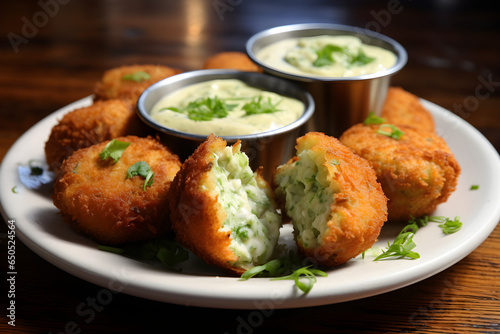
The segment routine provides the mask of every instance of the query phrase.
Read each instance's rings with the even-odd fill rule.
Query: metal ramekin
[[[385,100],[391,77],[405,66],[407,59],[407,52],[398,42],[382,34],[366,29],[351,26],[322,23],[311,23],[307,24],[299,24],[276,27],[255,34],[247,41],[246,50],[249,57],[267,73],[294,81],[312,94],[316,105],[316,111],[314,117],[307,123],[306,131],[320,131],[337,137],[349,127],[364,120],[371,110],[379,115]],[[283,72],[264,63],[257,59],[256,54],[259,50],[266,46],[284,39],[319,36],[320,35],[346,35],[355,36],[361,39],[363,43],[380,47],[393,52],[397,58],[396,64],[388,69],[371,74],[348,77],[324,77],[300,75]]]
[[[251,86],[297,99],[304,103],[305,110],[302,116],[294,122],[283,127],[255,134],[227,136],[219,136],[231,144],[240,139],[242,144],[242,151],[248,155],[252,169],[256,170],[259,166],[263,166],[263,176],[269,180],[276,167],[291,158],[295,152],[294,146],[304,124],[310,119],[314,112],[315,104],[310,94],[293,83],[280,78],[261,73],[247,72],[232,70],[218,70],[202,70],[183,73],[162,80],[147,88],[139,98],[137,104],[139,117],[152,128],[160,132],[160,138],[169,148],[183,159],[187,158],[196,148],[199,144],[206,140],[207,136],[180,131],[164,126],[153,119],[150,115],[151,108],[164,96],[184,87],[201,82],[220,79],[238,79]]]

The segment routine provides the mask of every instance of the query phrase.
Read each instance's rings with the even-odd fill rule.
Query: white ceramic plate
[[[256,278],[241,282],[238,278],[221,276],[219,271],[194,258],[185,265],[183,272],[167,271],[160,267],[98,250],[95,243],[73,232],[61,219],[49,196],[50,189],[35,191],[24,188],[19,181],[17,166],[33,159],[44,161],[44,145],[52,127],[62,115],[73,109],[91,104],[91,98],[87,97],[71,104],[46,117],[24,134],[12,147],[4,158],[0,171],[0,197],[4,218],[15,220],[17,238],[39,255],[56,266],[76,276],[106,288],[149,299],[172,303],[205,307],[254,309],[263,310],[302,307],[336,303],[375,295],[397,289],[422,280],[447,268],[468,255],[486,239],[500,219],[500,158],[490,143],[476,130],[466,122],[448,111],[427,101],[422,101],[435,117],[437,132],[446,140],[461,166],[462,170],[457,189],[446,203],[439,206],[435,214],[452,218],[459,216],[464,226],[456,234],[444,235],[435,223],[420,229],[414,238],[421,257],[416,260],[394,260],[373,262],[373,256],[358,257],[339,267],[328,271],[329,277],[319,278],[313,289],[306,295],[294,287],[293,280],[271,281],[267,278]],[[386,224],[376,245],[383,247],[396,236],[401,227]],[[290,225],[282,230],[282,236],[290,242],[291,238]],[[479,190],[470,190],[471,185],[479,185]],[[17,194],[11,190],[17,185]]]

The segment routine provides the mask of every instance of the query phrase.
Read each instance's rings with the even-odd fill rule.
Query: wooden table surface
[[[460,115],[481,132],[500,151],[500,7],[481,1],[352,1],[348,4],[329,0],[297,1],[218,0],[150,1],[124,1],[42,0],[26,2],[12,1],[3,4],[0,25],[2,40],[0,52],[0,161],[18,137],[43,118],[71,102],[91,94],[95,83],[107,68],[136,63],[158,63],[186,70],[199,69],[206,58],[216,52],[232,50],[243,51],[245,42],[252,34],[270,27],[293,23],[320,22],[347,24],[379,31],[399,41],[409,52],[409,61],[405,68],[392,79],[394,84]],[[2,280],[1,286],[0,333],[98,333],[191,332],[202,326],[204,331],[219,333],[293,332],[330,333],[489,333],[500,332],[500,226],[476,250],[453,266],[416,284],[377,296],[337,304],[297,309],[287,309],[257,314],[255,310],[226,310],[179,306],[118,294],[105,306],[97,305],[92,317],[81,317],[76,310],[79,305],[95,298],[101,288],[71,275],[48,263],[20,242],[16,243],[17,275],[15,289],[16,315],[14,327],[7,323],[7,253],[6,224],[0,224]]]

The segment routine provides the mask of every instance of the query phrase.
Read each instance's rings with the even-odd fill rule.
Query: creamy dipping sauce
[[[305,106],[301,101],[271,92],[252,87],[237,79],[220,79],[194,84],[176,91],[160,99],[153,107],[150,114],[153,119],[166,126],[176,130],[194,134],[207,135],[211,133],[218,136],[228,136],[254,134],[282,127],[299,119],[304,112]],[[207,117],[196,112],[189,112],[191,102],[198,106],[203,101],[210,106],[216,103],[225,104],[227,113],[224,117],[218,108],[216,113],[208,112]],[[256,105],[266,106],[270,105],[274,107],[274,112],[260,113],[264,109],[259,109]],[[244,107],[250,103],[250,107]],[[204,110],[208,107],[200,107]]]
[[[311,37],[285,39],[269,45],[261,49],[256,55],[257,59],[268,66],[287,73],[305,76],[338,77],[348,77],[374,73],[387,69],[395,65],[397,58],[394,53],[380,47],[364,44],[356,36],[337,36],[324,35]]]

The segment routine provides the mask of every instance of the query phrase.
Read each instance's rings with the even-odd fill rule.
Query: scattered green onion
[[[310,266],[301,267],[300,259],[298,257],[294,252],[290,251],[287,255],[277,259],[272,260],[260,266],[256,266],[248,270],[242,274],[240,280],[246,280],[255,277],[271,277],[271,280],[280,280],[291,279],[295,281],[295,286],[305,293],[308,293],[312,288],[316,282],[316,276],[328,277],[328,275],[324,272],[318,269],[310,268]]]
[[[470,190],[475,190],[479,189],[479,185],[472,185],[470,188]]]
[[[382,250],[382,254],[378,255],[374,260],[375,261],[386,259],[402,259],[400,258],[417,259],[420,257],[419,253],[412,251],[417,245],[412,241],[414,236],[420,227],[426,226],[430,222],[440,223],[439,228],[440,226],[444,234],[451,234],[460,230],[462,226],[462,222],[460,222],[459,217],[456,217],[452,220],[443,216],[428,216],[426,215],[419,218],[414,218],[410,220],[408,225],[406,225],[396,237],[392,244],[389,241],[386,250]]]

